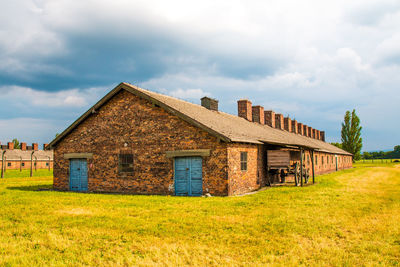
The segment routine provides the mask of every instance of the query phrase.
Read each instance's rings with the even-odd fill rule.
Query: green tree
[[[371,159],[372,157],[372,155],[368,152],[363,152],[362,157],[364,159]]]
[[[339,143],[332,142],[331,144],[337,147],[342,149],[342,145],[343,144]]]
[[[19,149],[20,147],[20,143],[18,139],[16,138],[15,137],[12,141],[14,144],[14,149]]]
[[[342,148],[347,151],[354,155],[354,160],[359,160],[361,157],[360,151],[361,153],[362,143],[361,132],[362,128],[360,125],[360,120],[353,108],[353,112],[347,111],[344,117],[344,121],[342,124],[341,136],[342,142]]]

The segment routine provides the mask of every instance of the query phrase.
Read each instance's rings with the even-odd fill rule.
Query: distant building
[[[38,143],[33,143],[32,146],[29,146],[25,143],[20,143],[20,149],[14,149],[14,142],[8,142],[8,145],[1,145],[0,154],[0,167],[3,167],[3,170],[7,171],[9,169],[30,169],[32,164],[33,169],[53,169],[53,150],[38,150]],[[45,143],[44,147],[48,145]]]
[[[325,133],[271,111],[266,111],[260,106],[253,106],[249,100],[238,100],[238,116],[225,113],[218,110],[218,101],[207,97],[202,98],[201,106],[168,96],[142,89],[126,83],[121,83],[98,102],[51,142],[49,148],[54,149],[54,189],[60,190],[111,192],[122,192],[140,194],[161,194],[198,196],[208,193],[222,196],[243,194],[275,182],[280,172],[271,172],[271,158],[266,157],[269,151],[283,150],[287,152],[275,153],[280,161],[279,154],[285,155],[282,161],[286,164],[281,168],[286,168],[295,162],[302,162],[310,174],[314,161],[314,173],[319,174],[352,167],[352,154],[325,142]]]

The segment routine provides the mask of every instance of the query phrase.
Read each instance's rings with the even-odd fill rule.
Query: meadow
[[[327,266],[400,265],[400,163],[369,163],[365,164],[355,164],[355,168],[317,177],[315,185],[303,187],[274,187],[250,195],[234,197],[186,197],[152,196],[59,192],[51,191],[52,185],[51,171],[34,177],[12,177],[12,171],[8,172],[6,178],[0,180],[0,265],[8,266],[19,265],[52,266],[111,265],[162,266],[177,265],[246,266],[250,265]]]

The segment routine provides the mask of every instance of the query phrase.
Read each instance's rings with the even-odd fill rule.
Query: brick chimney
[[[302,123],[298,123],[298,132],[300,135],[304,135],[303,123],[302,125]]]
[[[27,147],[27,144],[24,142],[22,142],[21,145],[21,149],[22,151],[26,151]]]
[[[264,112],[264,108],[261,106],[253,106],[252,109],[252,118],[253,122],[256,122],[261,124],[265,124]]]
[[[296,120],[292,120],[292,132],[297,134],[298,132],[298,124]]]
[[[7,146],[9,150],[13,150],[14,148],[14,143],[13,142],[9,142],[8,141]]]
[[[43,144],[43,150],[45,150],[48,145],[49,144],[44,143],[46,144]]]
[[[303,125],[303,135],[308,137],[308,126],[304,124]]]
[[[38,143],[32,143],[32,149],[36,151],[38,150]]]
[[[275,128],[283,130],[284,128],[284,118],[282,114],[275,114]]]
[[[325,142],[325,131],[321,131],[320,134],[321,134],[320,138],[321,136],[321,140]]]
[[[308,126],[308,130],[307,134],[308,132],[308,137],[312,137],[312,134],[313,130],[311,126]]]
[[[267,110],[269,111],[264,111],[265,123],[267,125],[272,126],[270,127],[275,128],[275,112],[271,111],[273,110]]]
[[[292,125],[291,121],[292,122],[290,118],[289,117],[285,117],[284,120],[284,129],[289,132],[292,132]]]
[[[312,129],[312,138],[315,139],[316,137],[316,129]]]
[[[252,121],[252,104],[249,100],[243,99],[238,101],[238,116],[244,118],[249,121]]]
[[[319,140],[320,140],[320,131],[318,130],[316,130],[316,139]]]
[[[218,100],[208,97],[205,97],[201,98],[201,106],[202,106],[210,110],[218,111]]]

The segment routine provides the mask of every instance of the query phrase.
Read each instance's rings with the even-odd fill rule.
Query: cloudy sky
[[[399,144],[400,86],[400,0],[306,1],[289,1],[281,0],[257,1],[219,0],[184,1],[82,0],[78,1],[62,0],[1,0],[0,19],[0,140],[3,144],[15,137],[23,141],[44,143],[50,141],[107,92],[123,81],[197,103],[202,96],[207,95],[219,99],[221,111],[237,114],[236,100],[245,97],[257,105],[280,112],[317,129],[326,130],[327,142],[340,141],[340,125],[346,110],[356,109],[363,127],[364,150],[385,150]]]

